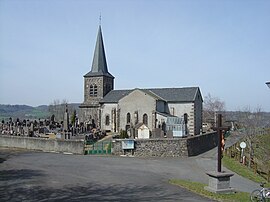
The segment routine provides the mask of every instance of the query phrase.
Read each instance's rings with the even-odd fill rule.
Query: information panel
[[[122,149],[134,149],[134,140],[130,140],[126,139],[128,140],[122,140]]]

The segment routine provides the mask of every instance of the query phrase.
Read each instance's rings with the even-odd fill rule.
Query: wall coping
[[[7,135],[0,135],[0,137],[14,138],[23,139],[23,138],[28,139],[42,140],[47,141],[56,141],[71,142],[84,142],[84,140],[74,140],[58,139],[57,138],[55,139],[44,138],[34,137],[21,136]]]

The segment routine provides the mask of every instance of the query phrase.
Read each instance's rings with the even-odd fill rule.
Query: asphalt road
[[[74,155],[67,155],[63,154],[34,152],[22,150],[13,150],[0,148],[0,201],[103,201],[176,201],[197,202],[212,201],[188,191],[182,188],[169,184],[167,179],[176,178],[184,174],[190,165],[186,165],[184,161],[181,164],[181,159],[174,158],[166,159],[146,159],[123,157],[105,157]]]
[[[195,157],[169,158],[140,158],[109,156],[72,155],[53,153],[46,153],[22,150],[0,148],[0,201],[106,201],[176,201],[197,202],[212,201],[203,197],[197,195],[177,186],[168,184],[168,179],[184,179],[208,184],[208,177],[204,172],[216,170],[217,163],[216,159],[217,153],[217,148]],[[231,179],[231,186],[237,190],[241,191],[250,192],[258,187],[258,184],[252,182],[236,174]]]

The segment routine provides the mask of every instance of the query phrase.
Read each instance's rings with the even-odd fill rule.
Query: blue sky
[[[260,107],[266,111],[270,111],[270,90],[265,84],[270,78],[270,0],[185,0],[140,0],[135,1],[123,0],[106,1],[76,0],[18,0],[0,0],[0,104],[26,104],[34,106],[51,103],[56,99],[79,103],[83,102],[83,75],[90,71],[99,23],[99,15],[102,15],[102,28],[109,72],[115,76],[115,89],[123,89],[165,87],[176,87],[199,86],[204,96],[210,93],[213,97],[218,97],[225,102],[227,110],[238,110],[249,106],[253,109]]]

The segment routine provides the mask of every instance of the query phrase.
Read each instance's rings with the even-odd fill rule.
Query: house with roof
[[[202,126],[202,105],[203,99],[199,87],[169,88],[151,88],[139,89],[139,88],[123,90],[114,90],[114,77],[108,71],[102,35],[101,26],[99,26],[98,33],[91,70],[91,71],[84,76],[84,101],[80,106],[80,121],[88,123],[94,123],[103,130],[114,132],[119,132],[123,130],[127,131],[131,128],[136,128],[137,124],[146,126],[152,134],[157,129],[159,129],[165,133],[180,125],[168,123],[171,122],[180,122],[183,126],[184,135],[193,135],[200,134]],[[174,127],[166,127],[169,125]]]

